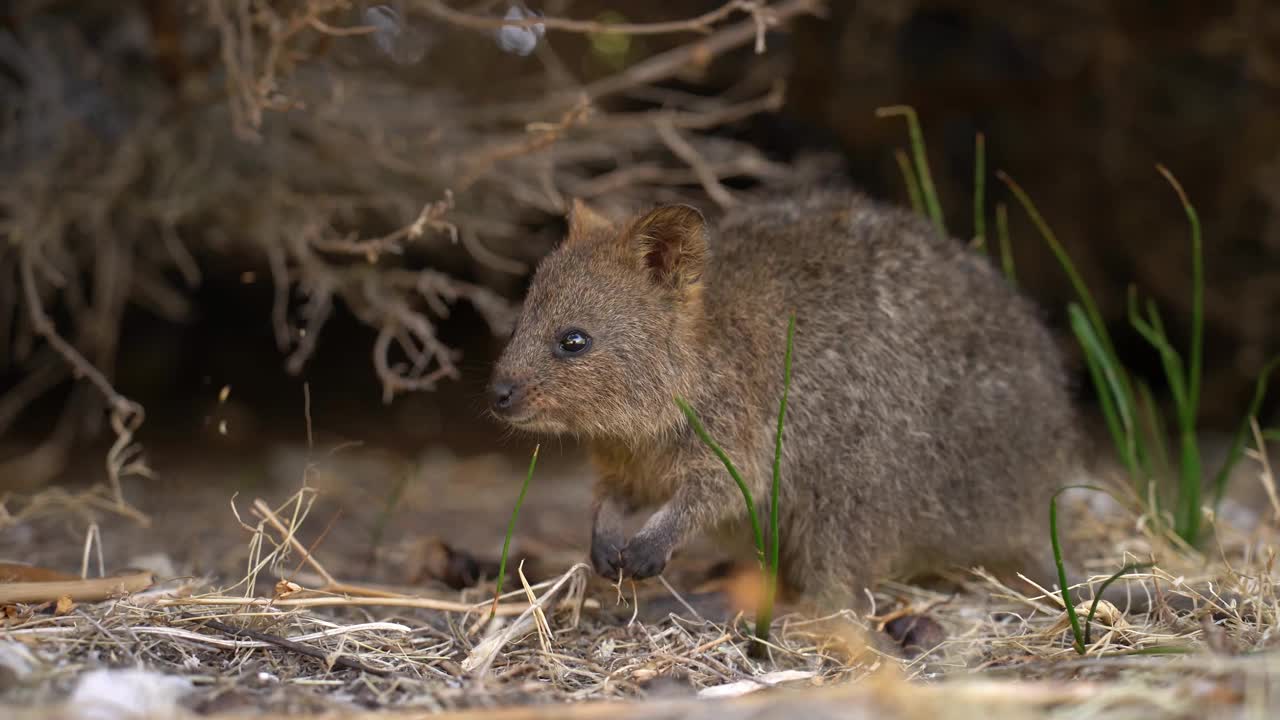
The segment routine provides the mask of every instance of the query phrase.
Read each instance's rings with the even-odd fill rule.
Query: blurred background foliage
[[[5,443],[0,472],[28,484],[56,476],[68,451],[103,434],[104,406],[128,425],[146,407],[143,441],[219,432],[220,418],[234,417],[232,444],[298,421],[302,381],[324,390],[328,424],[340,432],[417,444],[482,413],[478,394],[532,266],[561,236],[566,198],[580,196],[615,214],[676,198],[714,207],[809,185],[852,182],[878,198],[907,202],[893,151],[907,143],[901,122],[876,118],[880,105],[912,104],[920,115],[950,230],[965,240],[971,233],[974,134],[986,134],[987,168],[1006,170],[1027,189],[1079,265],[1107,316],[1123,327],[1125,290],[1133,282],[1159,302],[1175,338],[1188,334],[1190,258],[1184,214],[1153,166],[1163,162],[1179,177],[1202,216],[1206,235],[1206,357],[1202,415],[1208,427],[1234,428],[1261,367],[1280,347],[1280,4],[1262,0],[1056,0],[1049,2],[906,0],[829,1],[819,18],[805,2],[744,3],[553,0],[540,5],[422,0],[383,4],[316,0],[67,1],[19,0],[0,12],[0,433]],[[1064,310],[1071,288],[1020,209],[1010,204],[1019,283],[1040,301],[1072,353]],[[1160,387],[1159,359],[1134,334],[1115,338],[1125,361]],[[624,34],[555,23],[550,19],[639,24],[696,19],[671,31]],[[41,330],[54,330],[84,359],[84,368],[70,367]],[[101,370],[101,384],[69,382],[83,368]],[[990,181],[988,212],[1008,194]],[[496,430],[468,441],[491,443]],[[1274,400],[1260,419],[1275,420]]]

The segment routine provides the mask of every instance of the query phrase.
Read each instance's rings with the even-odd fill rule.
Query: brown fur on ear
[[[569,230],[566,242],[575,242],[585,238],[605,234],[612,234],[616,232],[616,226],[608,219],[594,210],[579,198],[575,198],[571,200],[569,211],[567,215]]]
[[[701,212],[690,205],[677,204],[658,207],[636,221],[626,235],[637,249],[644,264],[657,284],[674,289],[685,289],[698,284],[705,268],[709,253],[706,221]]]

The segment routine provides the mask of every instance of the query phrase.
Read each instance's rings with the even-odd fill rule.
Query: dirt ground
[[[1102,578],[1134,559],[1157,558],[1158,567],[1135,574],[1133,592],[1156,594],[1156,613],[1108,616],[1094,628],[1087,655],[1076,654],[1057,595],[1030,597],[962,568],[937,587],[885,584],[877,590],[875,617],[807,617],[782,607],[768,658],[749,653],[750,614],[725,616],[746,597],[747,576],[728,571],[722,552],[703,544],[679,555],[660,581],[615,587],[586,570],[590,471],[579,448],[559,443],[544,445],[516,530],[501,615],[488,622],[496,563],[533,442],[452,417],[438,418],[450,443],[375,443],[329,431],[319,416],[308,435],[305,422],[240,434],[229,411],[199,443],[149,447],[156,478],[129,478],[123,487],[131,514],[112,511],[107,496],[89,488],[103,476],[101,456],[87,452],[57,488],[5,495],[0,525],[0,562],[27,564],[89,578],[141,569],[154,573],[154,585],[104,602],[10,602],[0,639],[0,704],[14,715],[84,717],[84,707],[149,709],[156,718],[181,712],[357,715],[374,711],[401,716],[467,711],[456,717],[971,717],[978,712],[997,717],[1261,717],[1280,708],[1280,664],[1272,652],[1278,607],[1272,570],[1276,530],[1258,462],[1243,463],[1236,495],[1220,519],[1215,558],[1190,562],[1124,510],[1081,495],[1070,502],[1090,517],[1068,528],[1064,544]],[[1194,597],[1192,609],[1172,610],[1161,598]],[[1196,578],[1213,580],[1208,597],[1188,588]]]

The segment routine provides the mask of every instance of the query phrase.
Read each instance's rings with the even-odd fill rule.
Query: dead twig
[[[0,605],[14,603],[31,603],[52,601],[65,596],[74,601],[93,602],[140,591],[152,586],[155,577],[149,572],[137,572],[130,574],[112,577],[60,581],[0,583]]]
[[[547,29],[586,34],[609,33],[627,35],[650,35],[689,32],[708,33],[713,26],[739,12],[755,15],[762,14],[769,8],[766,3],[753,0],[732,0],[713,10],[698,16],[682,20],[648,23],[605,23],[587,20],[537,16],[514,20],[496,17],[484,17],[452,9],[438,0],[426,0],[420,4],[423,10],[436,18],[457,26],[475,30],[488,31],[509,27],[529,27],[540,25]]]
[[[344,655],[330,654],[320,649],[275,635],[246,628],[237,628],[217,620],[184,614],[184,618],[196,620],[202,625],[236,637],[245,637],[289,650],[293,652],[320,660],[329,669],[337,667],[359,671],[381,676],[391,675],[391,670],[372,667]]]

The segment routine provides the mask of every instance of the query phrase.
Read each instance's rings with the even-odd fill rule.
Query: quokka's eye
[[[559,355],[564,356],[577,355],[582,353],[591,347],[591,338],[586,332],[579,330],[573,329],[567,331],[559,337],[557,350]]]

